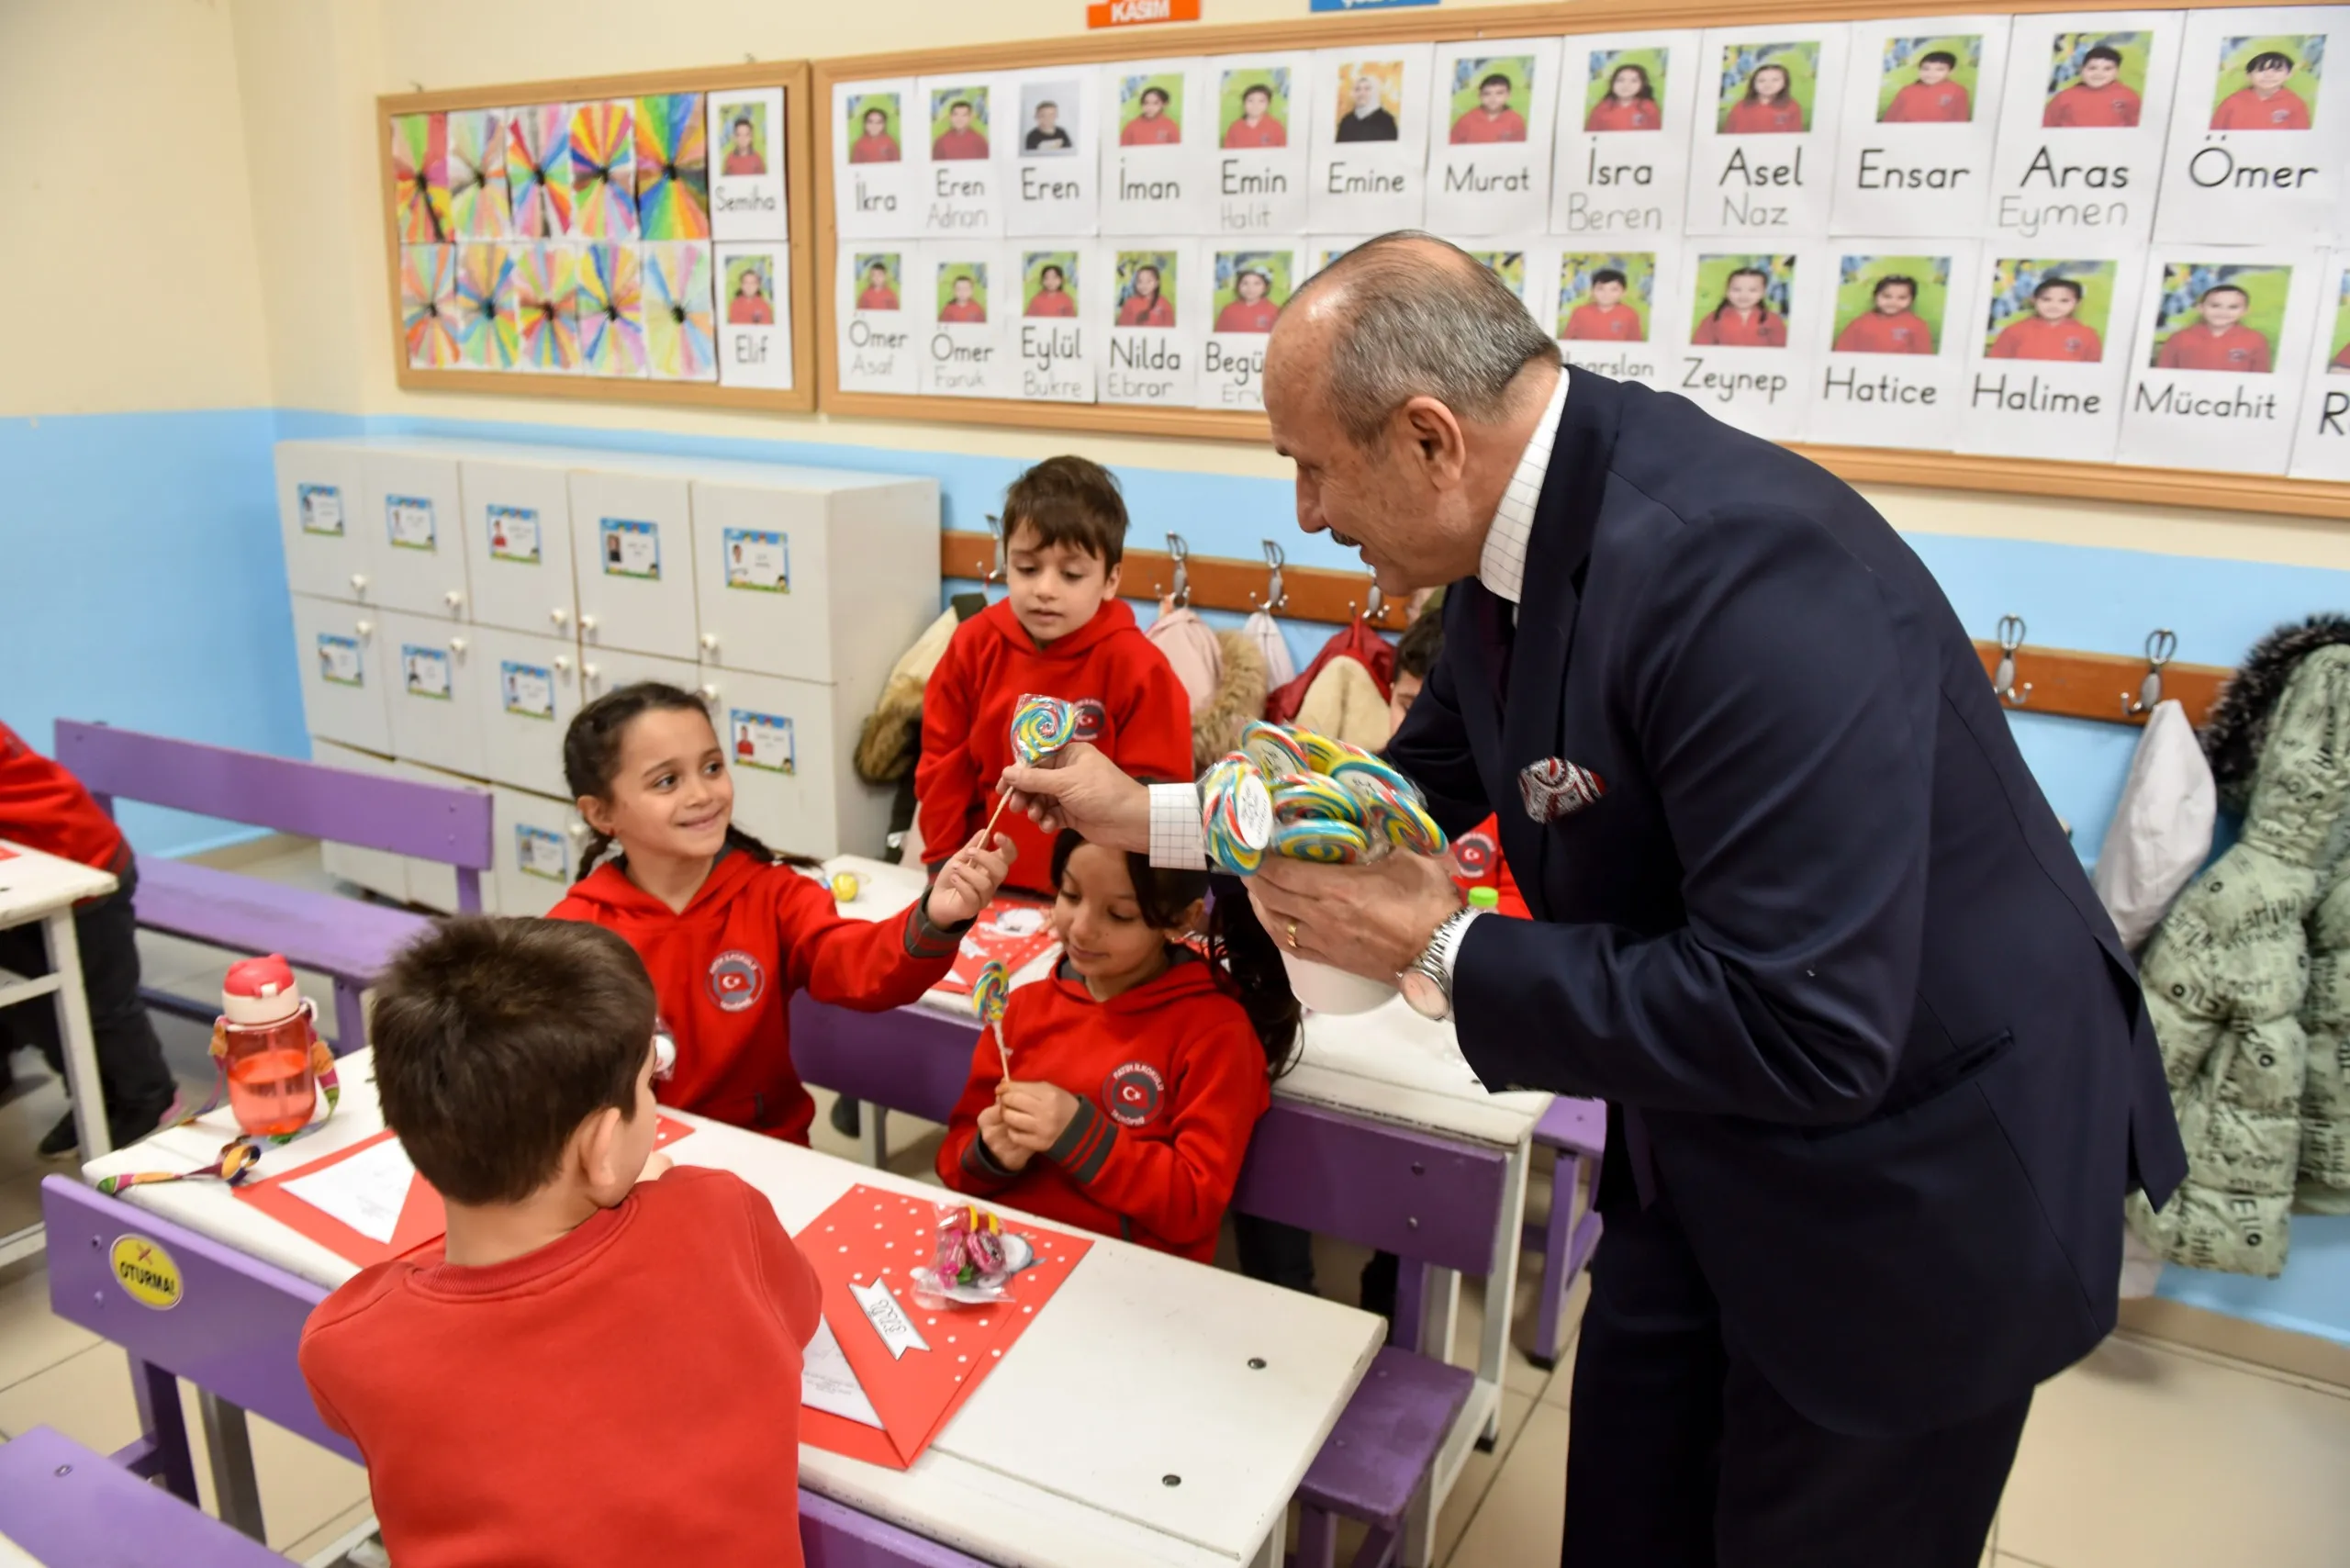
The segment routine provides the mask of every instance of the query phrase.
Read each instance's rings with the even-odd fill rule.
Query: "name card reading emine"
[[[1431,47],[1425,43],[1323,50],[1310,58],[1315,96],[1309,170],[1308,220],[1315,232],[1360,231],[1374,233],[1420,226],[1425,216]]]

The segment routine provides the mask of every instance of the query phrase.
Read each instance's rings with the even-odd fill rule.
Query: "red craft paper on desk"
[[[1005,1216],[1005,1228],[1029,1239],[1036,1262],[1011,1279],[1005,1302],[927,1308],[915,1299],[909,1271],[931,1261],[939,1214],[938,1202],[861,1184],[852,1187],[794,1238],[822,1283],[824,1315],[843,1354],[885,1428],[880,1430],[812,1406],[802,1406],[802,1441],[898,1471],[910,1467],[1047,1304],[1092,1245],[1084,1238]],[[894,1303],[927,1348],[904,1347],[896,1357],[848,1287],[886,1284]]]
[[[936,989],[957,994],[969,994],[982,968],[990,960],[1000,962],[1013,975],[1058,945],[1047,920],[1048,906],[1036,899],[998,894],[962,939],[951,971]]]

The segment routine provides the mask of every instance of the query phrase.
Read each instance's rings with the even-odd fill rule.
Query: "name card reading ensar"
[[[1310,57],[1315,96],[1308,181],[1308,222],[1315,232],[1381,232],[1421,224],[1425,210],[1433,48],[1426,43],[1324,50]]]
[[[1678,237],[1684,214],[1695,113],[1710,76],[1701,66],[1700,36],[1695,30],[1573,36],[1562,42],[1550,227],[1568,246],[1650,245]]]
[[[1497,236],[1538,233],[1547,217],[1561,44],[1557,38],[1449,41],[1435,48],[1430,105],[1431,145],[1426,207],[1427,227],[1448,236]]]
[[[2341,250],[2324,259],[2314,310],[2315,322],[2304,371],[2301,407],[2289,472],[2295,477],[2350,480],[2350,250]]]
[[[1828,252],[1823,242],[1808,241],[1765,252],[1717,248],[1722,241],[1691,241],[1685,252],[1682,286],[1667,320],[1668,340],[1674,347],[1667,386],[1725,421],[1767,440],[1799,440],[1808,408],[1817,334],[1808,330],[1825,312],[1830,293]]]
[[[2008,17],[1977,15],[1853,24],[1842,106],[1831,228],[1838,234],[1911,236],[1978,234],[1990,199],[1992,160],[2010,33]]]
[[[1960,452],[2093,462],[2109,462],[2114,454],[2142,275],[2141,252],[2115,242],[2095,245],[2077,240],[2065,248],[2020,252],[1998,245],[1986,247],[1983,286],[1971,319],[1962,321],[1968,335],[1966,371],[1961,384],[1957,447]]]
[[[1686,232],[1692,236],[1742,236],[1759,242],[1824,235],[1829,230],[1838,121],[1851,28],[1843,25],[1788,24],[1707,30],[1700,46],[1703,75],[1686,208]]]
[[[2311,341],[2320,287],[2318,255],[2309,251],[2202,245],[2156,247],[2147,258],[2118,454],[2122,462],[2165,466],[2275,473],[2289,462],[2303,384],[2299,346]]]
[[[2341,78],[2350,53],[2350,6],[2199,10],[2187,14],[2154,233],[2164,242],[2310,244],[2345,240],[2344,162],[2350,160],[2350,82]]]
[[[2143,241],[2151,233],[2184,13],[2175,11],[2024,15],[2014,17],[1993,173],[1988,233],[1994,244],[2059,251],[2076,241]]]

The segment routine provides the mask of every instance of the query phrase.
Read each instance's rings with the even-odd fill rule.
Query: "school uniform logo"
[[[1103,1103],[1113,1121],[1124,1127],[1139,1128],[1152,1120],[1164,1097],[1164,1081],[1158,1070],[1147,1063],[1136,1061],[1119,1066],[1106,1080],[1102,1092]]]
[[[1072,702],[1073,735],[1077,741],[1096,742],[1107,727],[1106,707],[1100,700],[1086,698]]]
[[[761,965],[751,956],[739,950],[727,950],[712,960],[708,972],[708,985],[711,1000],[724,1012],[741,1012],[753,1006],[764,993],[765,977]]]

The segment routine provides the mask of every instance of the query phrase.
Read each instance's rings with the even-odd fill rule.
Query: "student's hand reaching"
[[[1023,1170],[1035,1152],[1015,1141],[1006,1125],[1001,1105],[990,1104],[980,1111],[977,1122],[978,1132],[989,1154],[1005,1170],[1016,1172]]]
[[[986,846],[979,834],[941,866],[937,877],[927,894],[926,914],[931,924],[945,930],[973,919],[986,908],[1005,878],[1016,852],[1009,834],[996,834],[994,847]]]
[[[1076,1114],[1079,1102],[1069,1092],[1047,1081],[1013,1081],[999,1085],[996,1106],[1014,1145],[1034,1155],[1050,1151]]]

